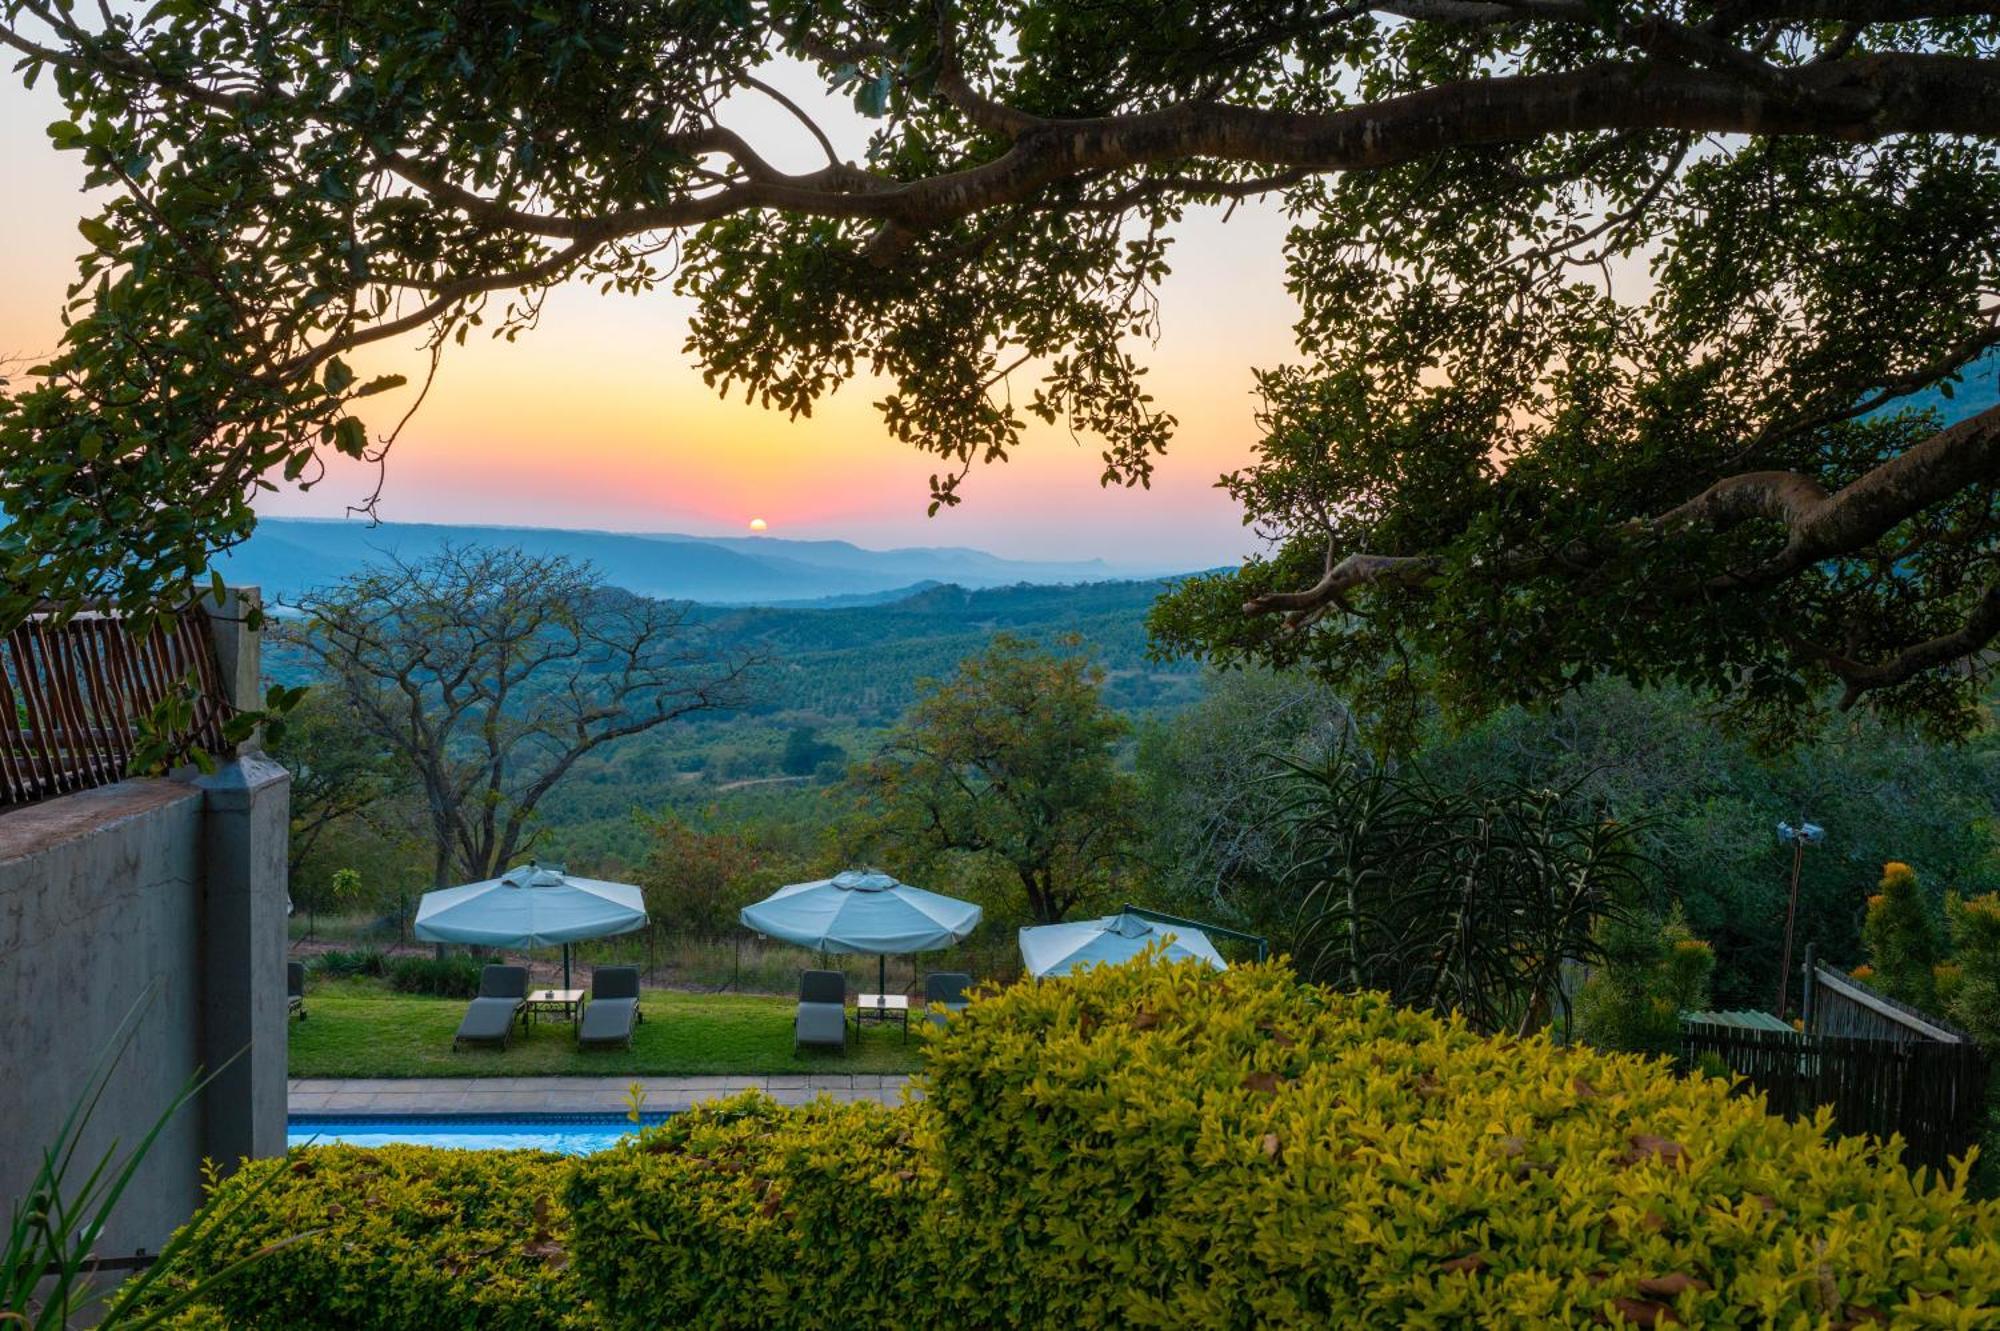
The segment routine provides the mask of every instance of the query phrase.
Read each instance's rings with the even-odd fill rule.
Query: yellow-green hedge
[[[938,1324],[926,1289],[935,1265],[929,1245],[938,1213],[935,1172],[923,1165],[913,1142],[911,1116],[871,1103],[837,1104],[826,1100],[792,1111],[754,1093],[675,1117],[626,1145],[579,1161],[569,1192],[578,1269],[607,1327],[772,1330],[779,1328],[920,1328]]]
[[[190,1253],[190,1274],[217,1271],[269,1242],[294,1239],[215,1288],[190,1326],[227,1325],[238,1331],[568,1331],[598,1325],[585,1305],[570,1264],[563,1192],[571,1162],[562,1156],[526,1151],[469,1152],[410,1146],[364,1149],[337,1145],[299,1150],[286,1159],[253,1163],[218,1186],[218,1200],[226,1206],[261,1187],[244,1212],[248,1224],[229,1227],[225,1239],[198,1243]]]
[[[2000,1326],[2000,1206],[1968,1201],[1957,1183],[1918,1182],[1856,1140],[1829,1140],[1821,1126],[1776,1120],[1716,1079],[1676,1079],[1659,1063],[1524,1040],[1482,1039],[1459,1024],[1294,984],[1278,967],[1242,968],[1220,976],[1186,966],[1100,970],[1084,981],[1018,986],[973,1008],[930,1048],[927,1108],[954,1236],[939,1303],[984,1313],[960,1324],[1048,1327],[1538,1327],[1617,1322],[1801,1328],[1885,1318],[1900,1326]]]
[[[1458,1024],[1296,984],[1275,965],[1215,974],[1187,966],[1100,970],[1081,980],[1022,985],[976,1003],[932,1039],[919,1107],[820,1104],[794,1111],[752,1096],[679,1117],[614,1151],[572,1162],[522,1152],[479,1156],[413,1149],[305,1152],[261,1203],[258,1239],[319,1228],[213,1300],[238,1328],[659,1327],[678,1331],[897,1328],[1515,1328],[1602,1325],[2000,1327],[2000,1203],[1968,1201],[1959,1183],[1912,1176],[1862,1143],[1770,1117],[1718,1079],[1681,1080],[1655,1061],[1475,1035]]]

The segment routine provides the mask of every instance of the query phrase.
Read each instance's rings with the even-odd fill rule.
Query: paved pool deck
[[[803,1104],[821,1095],[844,1101],[869,1100],[892,1105],[900,1102],[909,1077],[896,1074],[812,1074],[755,1076],[635,1077],[584,1077],[574,1076],[372,1079],[291,1079],[287,1087],[290,1113],[396,1115],[479,1113],[623,1112],[629,1109],[629,1090],[635,1082],[643,1089],[646,1111],[676,1111],[752,1089],[763,1091],[782,1104]]]

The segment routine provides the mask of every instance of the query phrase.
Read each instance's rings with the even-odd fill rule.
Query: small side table
[[[879,994],[863,993],[858,996],[855,1016],[857,1032],[863,1019],[871,1017],[878,1022],[900,1020],[905,1041],[908,1037],[910,1001],[906,994]]]
[[[529,992],[524,1003],[523,1016],[524,1025],[531,1023],[537,1015],[548,1015],[573,1023],[578,1020],[585,1000],[586,991],[582,989],[546,989]]]

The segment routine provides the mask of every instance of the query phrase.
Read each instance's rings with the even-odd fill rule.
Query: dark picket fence
[[[1964,1041],[1901,1041],[1742,1029],[1687,1021],[1682,1028],[1682,1055],[1688,1067],[1701,1067],[1713,1059],[1744,1078],[1746,1089],[1763,1093],[1771,1111],[1794,1119],[1830,1106],[1835,1128],[1843,1134],[1902,1135],[1904,1163],[1942,1168],[1978,1141],[1986,1114],[1989,1062],[1978,1045]]]
[[[32,615],[0,639],[0,808],[118,781],[127,776],[137,739],[137,722],[174,691],[190,687],[195,695],[190,740],[211,752],[221,749],[227,713],[208,625],[199,608],[156,618],[142,634],[115,614],[90,610],[64,617],[46,613]]]

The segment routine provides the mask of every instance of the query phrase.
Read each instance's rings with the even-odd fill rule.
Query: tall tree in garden
[[[439,884],[492,877],[534,846],[536,807],[581,761],[604,746],[693,714],[741,705],[758,658],[715,651],[688,618],[688,607],[636,597],[605,586],[586,563],[504,549],[449,547],[422,560],[374,565],[300,599],[305,618],[285,633],[406,768],[422,793],[434,845],[434,880]]]
[[[1143,823],[1149,874],[1182,912],[1267,932],[1290,924],[1268,917],[1285,870],[1284,846],[1272,812],[1285,801],[1282,787],[1271,779],[1282,757],[1312,762],[1344,749],[1354,737],[1355,723],[1337,694],[1300,675],[1248,670],[1210,675],[1199,701],[1167,718],[1147,721],[1139,735],[1136,766],[1144,804]]]
[[[1114,767],[1112,746],[1128,729],[1101,697],[1102,672],[1078,653],[1050,653],[1011,635],[997,634],[985,652],[963,662],[952,679],[921,684],[922,695],[874,757],[851,770],[850,783],[865,810],[862,839],[923,863],[953,852],[984,856],[1002,864],[1021,887],[1029,915],[1039,922],[1060,921],[1127,859],[1135,833],[1136,784]]]
[[[1966,899],[1947,897],[1947,910],[1955,961],[1960,969],[1960,979],[1946,1014],[1991,1050],[2000,1051],[2000,894],[1990,893]]]
[[[1893,861],[1885,865],[1877,894],[1869,898],[1862,932],[1872,972],[1868,982],[1888,996],[1925,1011],[1936,1011],[1935,969],[1944,958],[1944,939],[1938,923],[1925,901],[1916,874],[1908,864]]]
[[[371,726],[342,690],[309,690],[269,746],[270,755],[290,771],[290,832],[288,843],[288,878],[297,883],[303,867],[328,831],[343,821],[369,812],[409,787],[412,774],[377,728]]]
[[[1955,422],[1901,409],[2000,342],[2000,19],[1991,0],[1523,0],[1038,0],[881,5],[842,0],[606,5],[593,0],[237,0],[130,8],[0,0],[0,36],[23,78],[53,80],[68,110],[49,131],[100,197],[62,346],[0,403],[1,626],[38,598],[184,599],[215,551],[249,532],[258,486],[317,480],[328,452],[381,461],[405,408],[397,376],[360,378],[349,359],[421,338],[426,369],[475,330],[511,339],[532,328],[546,291],[573,281],[639,294],[667,281],[697,302],[687,348],[715,388],[798,414],[856,375],[878,376],[890,434],[936,456],[931,505],[960,503],[975,463],[1006,458],[1035,417],[1101,442],[1104,484],[1145,484],[1175,425],[1142,373],[1170,242],[1190,212],[1271,194],[1290,212],[1285,281],[1298,298],[1297,363],[1262,369],[1263,437],[1254,462],[1225,481],[1273,553],[1182,587],[1155,619],[1166,647],[1316,670],[1371,715],[1427,686],[1459,717],[1563,694],[1595,676],[1680,681],[1779,743],[1837,702],[1868,701],[1948,735],[1972,726],[2000,627],[2000,407]],[[736,128],[744,103],[772,103],[823,156],[802,171]],[[865,132],[776,87],[772,74],[851,101]]]

